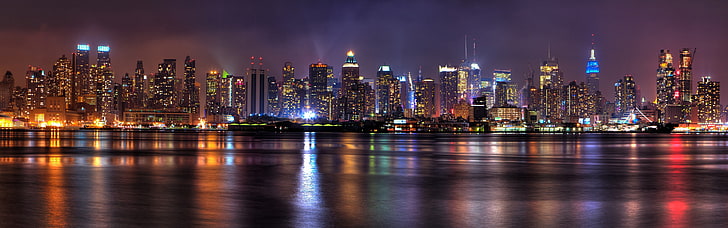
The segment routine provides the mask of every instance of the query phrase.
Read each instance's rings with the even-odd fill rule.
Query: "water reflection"
[[[527,135],[451,134],[261,133],[218,132],[0,131],[0,218],[9,226],[149,226],[280,226],[313,227],[338,226],[381,227],[425,226],[452,227],[554,226],[667,227],[721,226],[726,224],[728,186],[723,184],[728,176],[727,137],[718,135],[653,135],[645,134]]]

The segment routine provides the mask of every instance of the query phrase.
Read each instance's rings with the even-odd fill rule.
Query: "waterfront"
[[[0,131],[0,227],[78,226],[151,226],[158,227],[201,226],[257,226],[321,227],[332,226],[379,227],[429,226],[440,227],[553,227],[562,226],[617,227],[669,227],[724,226],[728,223],[728,171],[728,136],[720,134],[696,135],[664,134],[406,134],[330,133],[247,133],[226,131]]]

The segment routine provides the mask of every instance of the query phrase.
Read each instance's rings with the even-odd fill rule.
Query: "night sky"
[[[698,48],[695,56],[693,86],[700,76],[712,75],[714,79],[728,85],[728,75],[719,53],[728,53],[728,2],[720,0],[679,1],[675,0],[649,1],[618,0],[604,1],[577,0],[563,1],[526,0],[518,1],[407,1],[403,0],[333,1],[281,1],[271,0],[249,1],[197,1],[187,0],[165,1],[133,0],[116,1],[80,0],[68,1],[3,1],[0,16],[0,70],[11,70],[18,81],[23,78],[28,65],[38,65],[49,71],[54,61],[63,54],[71,55],[77,43],[102,44],[110,45],[112,62],[118,81],[124,73],[133,73],[137,58],[145,61],[146,72],[156,72],[156,66],[165,58],[177,58],[179,74],[182,62],[187,54],[198,60],[198,81],[202,82],[206,71],[225,69],[234,74],[243,74],[250,56],[262,56],[271,73],[280,78],[280,69],[285,61],[293,61],[298,79],[308,75],[307,65],[319,61],[332,65],[338,77],[348,49],[354,50],[365,78],[373,78],[379,65],[388,63],[397,74],[416,71],[421,65],[425,77],[437,78],[437,64],[457,64],[464,55],[464,36],[478,40],[477,56],[484,73],[491,74],[493,69],[513,69],[513,79],[519,83],[546,58],[549,42],[552,55],[557,56],[566,81],[582,81],[592,33],[596,34],[597,56],[601,64],[601,90],[612,100],[613,83],[624,74],[634,74],[643,96],[653,99],[658,51],[667,48],[676,55],[681,48]],[[723,104],[728,97],[724,91]],[[90,57],[95,62],[95,52]],[[24,80],[15,83],[24,85]]]

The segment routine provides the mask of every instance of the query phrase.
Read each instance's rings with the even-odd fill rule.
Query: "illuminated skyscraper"
[[[458,99],[470,100],[470,91],[472,90],[472,86],[470,84],[470,76],[471,70],[470,65],[467,60],[462,60],[461,64],[457,67],[457,87],[456,91],[458,92]]]
[[[396,118],[402,116],[402,108],[400,90],[399,80],[395,78],[393,73],[388,65],[382,65],[377,72],[376,91],[376,111],[377,115],[387,118]]]
[[[236,119],[241,119],[246,117],[251,114],[246,107],[248,106],[248,91],[249,87],[246,81],[246,76],[235,76],[231,75],[227,76],[226,72],[223,72],[223,77],[221,85],[223,85],[221,93],[224,100],[223,103],[222,113],[224,117],[224,122],[230,122]]]
[[[679,69],[676,73],[676,98],[676,103],[682,105],[683,120],[685,121],[690,119],[690,113],[693,105],[691,100],[692,92],[692,65],[693,61],[692,54],[694,51],[687,48],[683,48],[680,53]]]
[[[51,86],[48,91],[50,96],[60,97],[64,97],[65,103],[64,109],[67,109],[73,107],[72,92],[72,87],[73,71],[72,64],[71,60],[67,58],[63,55],[54,63],[51,80]]]
[[[45,107],[45,102],[47,95],[47,78],[44,71],[40,67],[34,66],[29,66],[28,70],[26,74],[27,90],[27,100],[26,104],[28,109],[31,110]]]
[[[301,116],[301,108],[304,104],[304,97],[305,93],[304,89],[304,85],[301,80],[295,79],[295,68],[293,67],[291,62],[285,62],[282,70],[283,82],[281,94],[281,117],[294,118]]]
[[[590,56],[588,59],[586,67],[586,83],[590,93],[595,94],[599,89],[599,78],[598,74],[600,73],[599,63],[595,57],[595,53],[594,42],[592,42],[592,47],[590,50]]]
[[[105,120],[108,123],[116,118],[112,115],[114,111],[114,76],[111,65],[110,52],[109,46],[97,46],[97,64],[92,75],[95,81],[96,109],[101,115],[101,120]]]
[[[117,101],[115,106],[117,106],[116,109],[122,112],[130,107],[131,107],[133,99],[134,84],[133,80],[127,72],[122,78],[121,83],[118,89],[120,90],[114,89],[115,97]]]
[[[328,76],[333,73],[333,68],[323,63],[320,62],[309,65],[309,107],[306,107],[304,111],[304,116],[308,117],[325,119],[326,120],[330,119],[332,105],[331,104],[333,97],[330,91],[327,91]]]
[[[416,103],[415,110],[415,116],[422,118],[431,118],[435,116],[437,107],[436,104],[436,86],[434,80],[430,78],[426,78],[416,83],[415,99]]]
[[[562,73],[560,72],[557,58],[549,56],[548,60],[544,61],[540,68],[540,75],[539,79],[540,87],[539,95],[540,101],[538,104],[538,109],[540,117],[539,119],[545,122],[559,122],[564,115],[562,104],[563,99],[561,95],[563,81],[562,80]]]
[[[362,82],[362,78],[359,73],[359,66],[352,50],[347,53],[347,58],[342,67],[342,87],[338,99],[336,111],[336,119],[345,120],[352,120],[357,121],[362,120],[362,118],[366,116],[368,103],[367,104],[368,94],[367,86],[370,90],[372,88]]]
[[[154,96],[155,108],[160,109],[171,110],[175,109],[175,94],[174,87],[175,89],[176,69],[176,59],[164,59],[163,63],[158,65],[158,73],[154,77]]]
[[[657,107],[660,114],[659,118],[660,122],[664,122],[665,118],[665,113],[667,105],[671,105],[676,104],[676,99],[675,81],[672,55],[669,52],[669,50],[660,50],[660,53],[658,57],[657,82],[656,90],[657,96]]]
[[[72,92],[71,98],[72,98],[75,108],[77,103],[85,102],[81,98],[81,96],[95,93],[94,92],[95,84],[95,80],[91,77],[90,70],[90,62],[89,58],[90,50],[90,46],[87,44],[77,44],[77,51],[73,55],[72,61],[73,67]]]
[[[619,79],[615,84],[615,113],[619,116],[632,111],[637,105],[637,95],[636,84],[632,75],[625,75],[623,79]]]
[[[14,78],[11,72],[7,71],[3,78],[0,82],[0,111],[9,111],[12,109],[10,105],[12,100],[15,83]]]
[[[196,61],[187,56],[184,63],[184,84],[183,89],[181,93],[180,100],[180,108],[183,112],[192,113],[194,119],[198,119],[200,111],[199,94],[199,87],[196,81]]]
[[[215,122],[214,116],[220,114],[221,100],[219,91],[220,87],[220,79],[221,75],[220,72],[215,71],[211,71],[206,74],[206,97],[205,116],[208,122]]]
[[[268,115],[268,82],[265,70],[263,67],[262,57],[258,58],[256,64],[256,58],[251,56],[251,65],[247,71],[246,80],[247,86],[246,90],[247,96],[247,114],[252,115]]]
[[[144,71],[143,64],[143,60],[137,60],[133,82],[133,89],[132,91],[130,108],[137,108],[135,109],[144,108],[147,106],[148,97],[151,92],[147,90],[149,82],[147,76]]]
[[[454,106],[457,104],[460,94],[458,90],[458,77],[457,68],[450,66],[446,65],[444,66],[439,66],[440,85],[441,101],[440,113],[444,114],[448,113],[452,115]]]
[[[710,76],[702,77],[702,81],[698,82],[696,98],[696,102],[698,109],[698,121],[701,123],[716,123],[720,122],[721,111],[720,106],[720,83],[716,81],[712,81]]]
[[[571,118],[564,120],[570,123],[574,123],[577,122],[578,118],[585,118],[589,115],[588,111],[587,100],[589,97],[588,90],[588,86],[584,82],[578,83],[575,81],[571,81],[568,85],[564,86],[563,96],[564,100],[564,111],[565,117]]]
[[[267,79],[268,89],[267,88],[268,111],[268,115],[273,116],[279,116],[280,114],[280,109],[279,86],[277,81],[276,81],[275,77],[271,76],[270,75]]]

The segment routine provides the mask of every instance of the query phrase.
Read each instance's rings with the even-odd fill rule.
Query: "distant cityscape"
[[[133,74],[118,75],[113,71],[110,46],[96,46],[96,65],[90,62],[92,46],[79,43],[71,56],[61,55],[49,72],[37,66],[29,66],[25,76],[25,87],[14,79],[12,72],[8,71],[0,82],[0,128],[227,128],[233,125],[254,126],[284,122],[325,126],[363,126],[367,123],[382,131],[643,131],[658,127],[671,126],[683,131],[725,131],[726,116],[720,104],[720,84],[709,76],[700,76],[694,92],[692,70],[694,49],[682,48],[677,54],[677,68],[673,64],[673,54],[668,50],[657,51],[655,100],[647,100],[641,95],[632,75],[625,75],[613,83],[614,97],[605,97],[600,90],[600,68],[595,47],[586,50],[584,81],[564,82],[557,57],[549,55],[524,83],[512,82],[510,69],[481,70],[477,58],[466,54],[459,65],[440,65],[438,78],[424,77],[421,72],[413,73],[395,72],[396,66],[379,65],[375,79],[363,78],[359,72],[360,67],[353,50],[342,56],[343,63],[338,78],[334,66],[320,62],[310,64],[307,77],[297,78],[292,62],[281,63],[279,70],[270,70],[261,57],[251,57],[245,75],[233,75],[222,69],[205,73],[205,85],[197,84],[196,60],[187,55],[183,62],[182,74],[177,74],[177,59],[163,59],[150,73],[140,59]],[[278,81],[274,74],[280,74],[282,80]]]

